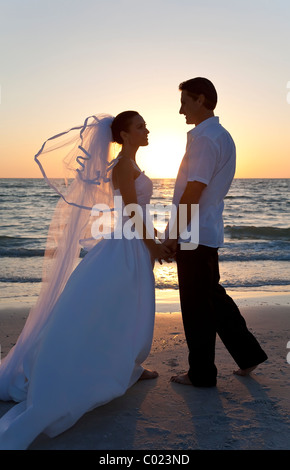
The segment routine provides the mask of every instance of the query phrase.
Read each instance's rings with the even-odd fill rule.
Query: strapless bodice
[[[150,203],[153,191],[153,184],[150,178],[146,176],[144,172],[142,172],[135,180],[135,186],[137,198],[137,203],[141,206],[143,207]],[[114,189],[114,196],[121,196],[120,190],[116,189],[115,191]]]
[[[142,209],[143,215],[143,220],[151,237],[154,238],[154,229],[153,224],[152,217],[150,213],[150,201],[152,196],[153,190],[153,184],[150,178],[143,172],[135,179],[135,187],[137,198],[137,202],[138,206]],[[125,205],[122,199],[122,227],[128,221],[129,217],[126,216],[126,211],[124,211]],[[118,195],[121,199],[121,194],[119,188],[114,191],[114,197]],[[119,224],[116,225],[120,228]]]

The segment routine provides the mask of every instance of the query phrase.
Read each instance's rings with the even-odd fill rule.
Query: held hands
[[[166,239],[163,243],[164,247],[165,246],[170,249],[171,255],[171,260],[176,258],[177,244],[177,239]]]
[[[177,244],[176,240],[166,240],[166,242],[162,243],[155,243],[155,244],[150,251],[151,251],[151,257],[152,263],[154,266],[154,261],[157,259],[162,266],[162,260],[163,260],[170,263],[175,257]]]
[[[177,244],[178,246],[177,239],[175,238],[170,238],[170,234],[169,236],[166,229],[164,233],[160,232],[156,230],[155,234],[157,238],[163,246],[164,246],[170,249],[171,255],[165,259],[167,262],[171,262],[176,258]]]

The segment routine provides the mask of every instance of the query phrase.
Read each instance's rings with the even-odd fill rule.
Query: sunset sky
[[[0,52],[1,56],[0,79],[1,93],[0,116],[0,150],[1,166],[0,177],[42,177],[33,156],[48,137],[82,123],[87,116],[100,113],[116,114],[127,109],[137,110],[144,118],[150,131],[149,146],[140,150],[138,162],[150,177],[175,177],[186,145],[186,134],[190,127],[185,124],[184,116],[179,115],[180,95],[178,88],[180,82],[196,76],[204,76],[213,81],[218,91],[219,100],[215,113],[234,138],[237,148],[237,177],[254,177],[269,178],[290,177],[290,0],[145,0],[141,2],[133,0],[0,0]]]

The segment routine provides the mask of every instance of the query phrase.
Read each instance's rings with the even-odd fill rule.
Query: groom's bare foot
[[[256,369],[257,366],[255,366],[245,369],[239,369],[233,372],[236,375],[243,376],[247,376],[255,369]]]
[[[173,382],[185,385],[192,385],[192,383],[189,378],[187,372],[186,374],[174,376],[171,377],[170,381]]]
[[[157,371],[152,371],[148,369],[144,369],[144,370],[139,379],[139,380],[143,380],[154,379],[158,377],[159,375]]]

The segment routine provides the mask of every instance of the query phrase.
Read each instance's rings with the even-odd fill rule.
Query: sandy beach
[[[233,374],[236,365],[218,337],[216,349],[216,363],[218,370],[218,383],[216,388],[207,389],[170,383],[170,376],[187,371],[187,348],[184,336],[178,296],[178,291],[158,291],[156,302],[156,322],[151,352],[144,366],[159,371],[159,377],[154,380],[138,382],[123,396],[83,416],[74,427],[53,439],[41,434],[28,449],[35,450],[169,450],[175,451],[204,450],[290,450],[290,365],[287,361],[287,344],[290,339],[290,295],[267,292],[230,293],[239,306],[251,331],[255,334],[270,358],[248,377],[239,377]],[[0,339],[3,358],[15,342],[29,311],[29,305],[4,305],[0,306]],[[13,403],[0,402],[0,416],[10,409]]]

